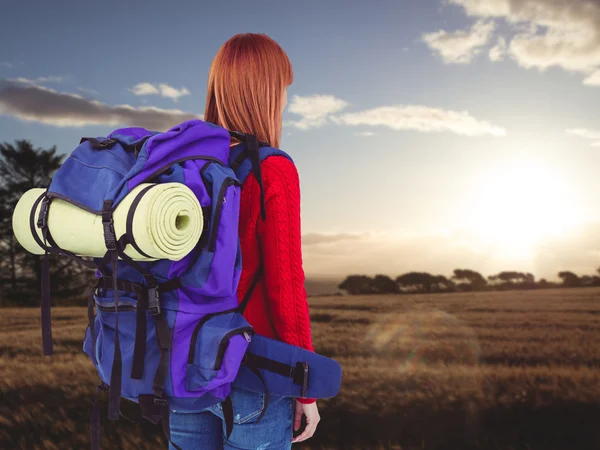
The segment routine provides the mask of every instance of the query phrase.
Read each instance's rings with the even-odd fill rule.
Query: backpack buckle
[[[113,219],[112,208],[112,200],[106,200],[103,202],[102,215],[102,222],[103,226],[104,236],[105,243],[107,250],[112,251],[117,250],[117,242]]]
[[[155,397],[154,399],[154,403],[158,405],[163,406],[168,405],[168,400],[164,398],[159,397]]]
[[[38,217],[37,224],[38,228],[44,228],[47,226],[47,222],[49,205],[49,199],[46,195],[41,203],[40,212]]]
[[[104,237],[105,243],[107,250],[117,250],[117,241],[114,227],[114,223],[112,217],[107,221],[103,220],[102,222],[104,231]]]
[[[303,379],[301,391],[301,398],[306,398],[307,391],[308,385],[308,379],[309,367],[307,363],[303,362],[301,365],[303,372]]]
[[[157,287],[153,286],[148,288],[147,292],[148,296],[148,311],[150,315],[155,316],[161,313],[159,293]]]

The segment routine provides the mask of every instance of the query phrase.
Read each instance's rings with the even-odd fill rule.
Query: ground
[[[426,449],[583,450],[600,448],[600,288],[561,289],[401,296],[315,297],[309,298],[315,351],[337,359],[344,369],[343,388],[337,398],[319,401],[322,420],[316,435],[303,448],[328,449]],[[97,376],[80,346],[87,321],[85,308],[53,308],[55,353],[51,358],[42,356],[38,309],[2,309],[0,315],[0,449],[89,449],[89,417]],[[103,410],[103,449],[166,449],[160,430],[152,425],[133,425],[125,422],[109,423]]]

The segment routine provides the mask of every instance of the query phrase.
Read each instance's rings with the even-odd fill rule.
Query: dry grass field
[[[527,291],[488,292],[406,296],[310,297],[315,350],[339,360],[344,369],[343,390],[336,398],[320,402],[322,421],[316,435],[303,448],[334,449],[426,449],[583,450],[600,448],[600,288]],[[97,376],[80,346],[86,323],[84,308],[54,308],[55,356],[42,357],[38,310],[0,309],[0,449],[88,449],[88,423]],[[109,424],[103,411],[103,449],[166,449],[160,430],[152,425],[134,425],[123,421]]]

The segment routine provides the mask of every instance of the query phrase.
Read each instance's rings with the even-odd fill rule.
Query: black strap
[[[59,248],[51,235],[48,224],[48,219],[49,209],[52,198],[48,196],[48,188],[34,203],[30,213],[30,228],[33,236],[40,247],[44,249],[44,258],[42,263],[41,284],[41,317],[42,339],[43,351],[45,355],[53,355],[51,316],[50,273],[50,254],[58,254],[67,256],[89,268],[97,268],[94,264],[79,257],[72,253]],[[41,202],[40,212],[37,219],[35,219],[35,213],[37,206]],[[38,237],[36,226],[41,229],[43,241]]]
[[[108,414],[109,420],[119,420],[120,414],[120,403],[122,379],[122,359],[119,335],[119,317],[118,313],[119,299],[117,282],[118,278],[118,249],[112,213],[112,200],[107,200],[103,202],[102,217],[105,244],[108,251],[106,257],[110,258],[112,267],[113,285],[113,289],[115,304],[115,323],[114,356],[110,379],[109,394],[109,403]]]
[[[179,446],[172,441],[170,435],[170,410],[168,402],[166,399],[159,399],[151,394],[139,395],[138,399],[142,417],[155,425],[162,421],[162,428],[166,438],[176,450],[182,450]]]
[[[82,137],[80,141],[80,145],[87,141],[89,141],[93,149],[100,150],[108,149],[115,145],[118,141],[115,139],[109,139],[99,140],[95,138],[91,137]]]
[[[263,376],[260,372],[256,367],[250,367],[250,369],[259,379],[263,385],[263,386],[265,390],[265,401],[264,406],[256,422],[257,423],[261,422],[260,421],[264,416],[267,410],[270,400],[270,393],[268,389],[267,385]]]
[[[97,366],[96,351],[96,345],[95,322],[95,316],[94,307],[95,303],[94,294],[96,287],[94,286],[89,289],[88,300],[88,325],[91,336],[92,344],[92,360],[95,366]]]
[[[233,161],[230,166],[233,171],[236,172],[243,163],[248,156],[248,152],[247,147],[244,147],[237,157]]]
[[[147,324],[147,318],[146,314],[147,304],[147,290],[142,290],[138,295],[137,299],[136,314],[136,323],[135,340],[131,374],[131,378],[139,380],[143,378],[144,365],[146,352]]]
[[[153,184],[141,190],[136,196],[130,207],[127,215],[126,224],[126,234],[128,243],[131,244],[138,253],[147,258],[153,258],[147,254],[139,247],[135,241],[133,233],[133,222],[135,211],[145,194],[151,189],[157,185]]]
[[[234,414],[232,401],[229,395],[222,402],[222,406],[224,419],[226,427],[226,442],[230,437],[233,431],[234,419]]]
[[[239,313],[243,314],[248,303],[252,295],[255,288],[263,274],[263,267],[262,263],[259,263],[259,267],[256,272],[254,276],[253,280],[248,290],[244,296],[238,307]]]
[[[261,369],[276,373],[292,379],[294,383],[303,387],[303,391],[305,391],[308,383],[308,364],[300,362],[293,366],[258,355],[246,353],[244,357],[243,364],[247,365],[250,369]]]
[[[118,280],[117,283],[118,290],[140,293],[145,287],[140,284],[125,280]],[[175,290],[181,287],[181,282],[180,278],[175,278],[158,284],[156,289],[160,292],[166,292]],[[113,289],[113,277],[107,275],[103,275],[102,278],[98,279],[98,283],[97,287],[100,289]]]
[[[153,392],[156,397],[163,398],[164,386],[168,372],[169,352],[172,346],[171,334],[164,313],[161,312],[155,319],[156,334],[160,350],[160,357],[158,367],[153,382]]]
[[[96,388],[96,392],[93,404],[91,417],[90,422],[90,434],[91,450],[100,450],[100,417],[99,398],[102,392],[108,391],[108,386],[103,382],[98,386]]]
[[[158,291],[161,292],[167,292],[175,290],[180,288],[181,286],[181,279],[178,277],[158,284]]]
[[[72,259],[90,269],[96,269],[96,265],[92,262],[84,259],[71,252],[59,248],[51,235],[48,224],[48,216],[50,203],[52,198],[47,196],[47,190],[34,202],[30,214],[30,227],[32,236],[38,245],[47,253],[67,256]],[[38,216],[36,220],[35,213],[37,206],[40,202],[43,202]],[[36,228],[36,226],[42,230],[42,235],[43,239],[39,238]],[[46,230],[46,234],[44,239],[44,230]]]
[[[259,145],[257,140],[255,136],[250,135],[246,135],[246,142],[248,154],[252,164],[252,170],[259,185],[260,191],[260,198],[261,214],[263,222],[266,218],[266,213],[265,200],[264,189],[261,170],[260,163],[259,149]]]
[[[52,355],[53,353],[52,333],[51,322],[51,307],[50,284],[49,255],[48,251],[46,249],[42,265],[41,284],[42,303],[41,301],[41,318],[42,336],[43,350],[45,355]],[[44,243],[46,242],[47,227],[43,229]]]

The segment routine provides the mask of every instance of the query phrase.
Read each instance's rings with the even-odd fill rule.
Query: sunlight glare
[[[473,209],[466,216],[467,226],[487,242],[504,246],[508,253],[527,255],[533,245],[541,238],[562,235],[571,227],[580,223],[581,219],[576,208],[575,197],[565,180],[557,174],[534,162],[499,168],[490,173],[483,174],[476,180],[474,192],[474,201],[468,206]]]

